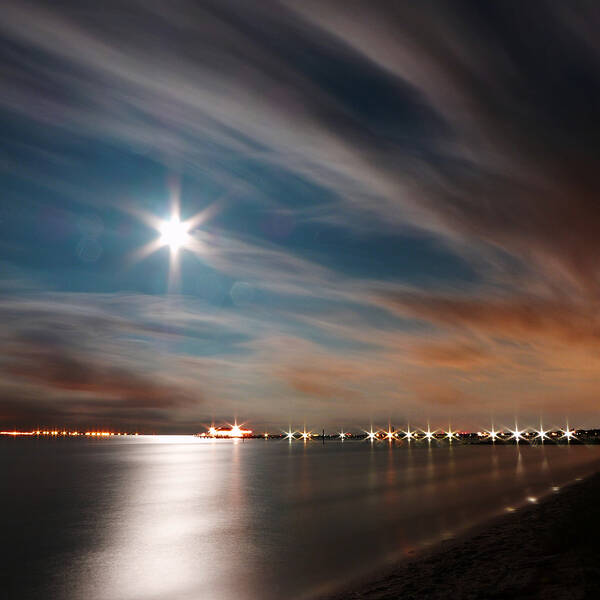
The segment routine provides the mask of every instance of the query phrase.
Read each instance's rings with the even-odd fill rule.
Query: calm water
[[[201,440],[190,437],[142,437],[130,439],[88,440],[3,440],[0,444],[2,559],[3,597],[101,600],[166,599],[237,599],[308,598],[419,547],[454,534],[489,517],[597,469],[600,447],[458,446],[390,446],[386,443],[344,442],[311,443],[255,440],[246,442]]]

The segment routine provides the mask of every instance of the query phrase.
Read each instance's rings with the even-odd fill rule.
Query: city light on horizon
[[[499,430],[494,428],[479,430],[443,430],[433,429],[429,426],[422,429],[411,429],[408,425],[406,429],[378,428],[363,429],[356,427],[353,434],[347,430],[330,432],[323,427],[323,434],[306,429],[295,431],[291,428],[280,433],[274,433],[264,428],[261,433],[255,435],[252,429],[236,423],[230,424],[207,426],[206,431],[195,434],[199,437],[214,438],[227,438],[260,437],[266,439],[275,439],[284,438],[290,441],[296,440],[309,441],[323,438],[345,440],[351,438],[373,441],[401,441],[422,440],[428,443],[457,440],[465,440],[471,437],[475,437],[482,441],[511,441],[515,443],[541,443],[562,440],[571,441],[598,429],[590,428],[577,430],[569,426],[553,429],[527,427],[523,428],[517,426],[513,429]],[[139,435],[139,431],[134,433],[108,430],[70,430],[62,428],[43,428],[45,429],[24,430],[14,429],[0,431],[1,436],[79,437],[105,437],[131,435]]]

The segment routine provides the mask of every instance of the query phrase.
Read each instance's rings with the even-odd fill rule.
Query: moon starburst
[[[175,290],[179,282],[180,272],[180,251],[184,249],[196,255],[205,255],[207,251],[206,243],[202,241],[202,232],[199,228],[209,220],[214,215],[218,208],[217,203],[213,203],[188,219],[181,220],[180,213],[179,190],[176,186],[171,192],[171,210],[170,217],[166,219],[161,219],[155,215],[148,212],[130,207],[126,209],[158,233],[157,237],[136,250],[131,257],[131,262],[137,262],[146,258],[163,247],[168,247],[170,251],[168,286],[169,291]]]

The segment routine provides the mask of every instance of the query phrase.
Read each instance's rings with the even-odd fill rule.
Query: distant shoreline
[[[600,597],[600,463],[597,472],[582,481],[563,487],[559,493],[549,495],[536,504],[528,505],[510,514],[503,515],[472,529],[456,539],[445,541],[371,577],[348,585],[335,593],[320,597],[329,600],[372,600],[423,599],[512,598],[567,598],[571,600]]]

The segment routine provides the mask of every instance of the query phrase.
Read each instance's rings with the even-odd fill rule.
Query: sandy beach
[[[502,516],[456,539],[443,542],[434,548],[416,555],[392,569],[374,576],[371,580],[352,584],[347,589],[327,598],[331,600],[381,600],[423,598],[431,599],[512,598],[569,599],[574,600],[600,597],[600,472],[588,478],[570,485],[540,500]]]

